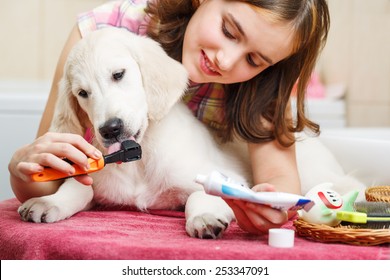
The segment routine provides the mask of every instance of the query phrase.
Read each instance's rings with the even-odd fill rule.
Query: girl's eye
[[[225,36],[230,39],[237,39],[232,35],[234,34],[230,33],[226,26],[225,21],[223,21],[222,24],[222,31]]]
[[[125,70],[121,70],[121,71],[116,72],[112,74],[112,78],[116,81],[118,81],[122,79],[125,73]]]
[[[247,57],[247,60],[250,65],[254,67],[259,67],[260,65],[255,62],[252,55],[249,54]]]

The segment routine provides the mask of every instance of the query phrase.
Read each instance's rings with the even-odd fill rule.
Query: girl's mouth
[[[203,72],[208,75],[215,76],[220,76],[221,74],[216,70],[211,62],[208,58],[204,51],[202,49],[200,57],[200,67]]]

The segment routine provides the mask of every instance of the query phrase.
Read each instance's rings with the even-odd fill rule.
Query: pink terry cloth
[[[379,260],[390,259],[390,248],[388,244],[373,246],[359,246],[337,243],[320,243],[296,236],[294,247],[290,248],[276,248],[268,246],[268,235],[259,236],[247,233],[241,230],[236,223],[232,223],[221,239],[215,240],[203,240],[189,237],[185,231],[185,218],[183,212],[175,211],[154,211],[150,213],[144,213],[129,209],[96,209],[79,213],[66,220],[50,224],[42,223],[38,224],[21,221],[16,209],[21,204],[15,199],[11,199],[0,202],[0,256],[1,260],[10,259],[41,260],[45,259],[66,260],[194,260],[231,260],[235,259],[244,260],[316,260],[320,259],[331,260]],[[291,221],[285,227],[291,229],[295,229]]]

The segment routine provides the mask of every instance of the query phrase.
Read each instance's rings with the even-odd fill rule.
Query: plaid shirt
[[[192,84],[189,88],[183,98],[188,107],[199,120],[206,124],[210,127],[214,129],[221,129],[223,121],[224,115],[224,92],[223,88],[221,84]]]
[[[83,13],[78,16],[78,27],[83,37],[92,31],[106,27],[114,26],[115,27],[125,28],[131,32],[142,35],[144,35],[146,30],[142,30],[141,25],[145,25],[147,24],[145,11],[147,0],[133,0],[121,1],[115,0],[117,1],[110,1],[90,11]]]
[[[110,1],[88,12],[83,13],[78,16],[78,27],[83,37],[95,30],[102,28],[111,26],[116,27],[125,28],[131,32],[145,36],[146,29],[141,27],[147,25],[146,15],[144,10],[146,6],[147,0],[117,0]],[[211,128],[218,129],[222,128],[222,123],[224,116],[224,92],[221,84],[191,84],[183,99],[196,117]]]

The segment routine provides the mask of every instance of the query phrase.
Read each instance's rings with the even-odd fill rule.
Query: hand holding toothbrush
[[[88,169],[88,157],[98,160],[102,157],[101,152],[79,135],[68,133],[60,133],[48,132],[36,139],[31,143],[22,147],[15,152],[9,163],[8,167],[10,174],[10,179],[12,183],[13,190],[17,198],[22,202],[32,197],[53,194],[58,188],[60,182],[56,181],[51,182],[39,183],[34,182],[31,175],[37,172],[42,172],[45,166],[52,168],[70,175],[74,174],[75,170],[74,166],[64,161],[63,158],[66,157],[81,168]],[[74,178],[84,185],[92,185],[92,178],[87,175],[83,175]]]

